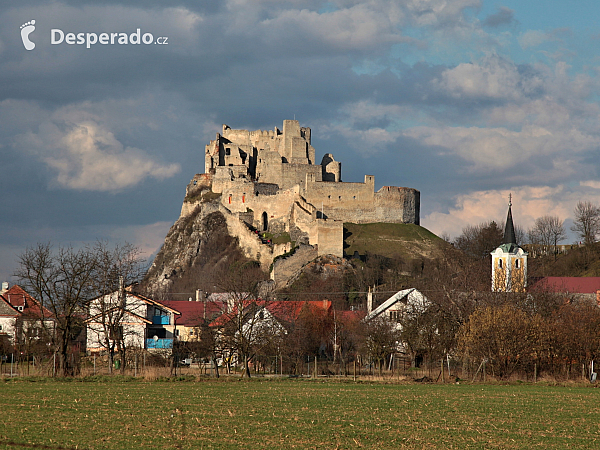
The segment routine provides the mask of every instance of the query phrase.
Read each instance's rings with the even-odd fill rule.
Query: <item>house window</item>
[[[264,313],[265,312],[261,311],[259,313],[259,318],[260,320],[264,320]]]
[[[401,318],[401,311],[390,311],[390,319],[394,321],[399,322]]]
[[[231,150],[230,148],[226,148],[225,153],[227,156],[231,155]]]
[[[175,331],[175,336],[178,337],[180,336],[180,331],[181,330],[177,329]]]

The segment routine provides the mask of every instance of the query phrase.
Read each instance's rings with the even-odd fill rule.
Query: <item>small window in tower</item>
[[[517,260],[519,259],[515,260],[515,266],[518,270],[519,266],[519,260]]]
[[[498,263],[498,267],[501,268],[502,268],[502,259],[499,259]]]

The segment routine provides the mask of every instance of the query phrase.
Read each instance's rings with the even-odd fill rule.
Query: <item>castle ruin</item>
[[[343,222],[370,223],[378,222],[419,224],[420,192],[411,188],[384,186],[376,192],[374,176],[365,174],[364,182],[342,182],[341,164],[329,153],[324,155],[320,164],[316,164],[315,150],[311,143],[311,128],[300,127],[297,120],[284,120],[282,131],[277,128],[267,131],[235,130],[226,125],[205,148],[205,173],[194,176],[186,190],[186,199],[193,199],[195,193],[208,188],[215,194],[220,194],[219,209],[226,215],[230,231],[239,237],[240,243],[248,255],[265,263],[284,250],[271,250],[271,256],[250,240],[255,239],[244,227],[274,233],[289,233],[293,241],[313,246],[319,255],[331,254],[343,257]],[[190,214],[200,201],[186,201],[182,209],[182,216]]]

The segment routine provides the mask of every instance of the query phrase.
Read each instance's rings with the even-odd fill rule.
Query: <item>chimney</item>
[[[0,293],[2,293],[6,292],[9,288],[9,283],[7,282],[3,282],[2,285],[2,289],[1,287]]]
[[[198,302],[203,301],[203,319],[206,319],[206,298],[205,294],[202,290],[198,289],[196,291],[196,301]]]
[[[371,314],[371,313],[373,309],[373,296],[370,285],[369,287],[369,290],[367,294],[367,315]]]

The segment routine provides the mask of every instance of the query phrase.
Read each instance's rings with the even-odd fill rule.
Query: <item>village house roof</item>
[[[124,313],[137,319],[137,322],[143,322],[147,324],[152,324],[152,321],[147,319],[147,318],[141,316],[130,311],[125,310]],[[99,313],[85,320],[84,323],[93,323],[98,322],[98,318],[100,321],[103,314]],[[113,311],[118,310],[121,308],[115,307],[107,311],[107,313]]]
[[[12,306],[10,304],[1,294],[0,297],[0,317],[15,317],[20,315],[21,313],[18,311]]]
[[[428,304],[427,298],[419,291],[415,288],[410,288],[399,291],[384,302],[367,315],[364,319],[365,321],[369,321],[379,316],[386,311],[393,308],[399,303],[402,308],[406,305],[411,304],[416,309],[420,309],[425,310]]]
[[[199,326],[202,322],[206,320],[210,321],[226,309],[226,303],[219,301],[164,301],[160,303],[176,311],[180,314],[176,319],[175,324],[179,326],[192,327]]]
[[[43,318],[47,319],[52,318],[52,313],[46,308],[40,305],[39,302],[30,295],[18,285],[14,285],[4,292],[3,292],[2,297],[15,309],[24,316],[35,318]]]
[[[138,293],[133,292],[130,286],[124,289],[127,296],[136,298],[142,301],[147,304],[159,307],[177,315],[181,313],[172,307],[166,304],[170,302],[160,302]],[[102,298],[104,296],[100,296],[93,299],[92,301]],[[117,293],[117,291],[113,292],[105,295],[113,295]]]
[[[327,300],[313,301],[265,301],[261,299],[255,300],[248,299],[243,302],[245,313],[249,317],[255,313],[258,309],[263,308],[267,309],[278,321],[285,323],[291,323],[295,322],[307,307],[312,315],[321,314],[329,314],[332,306],[331,301]],[[210,326],[224,326],[236,316],[238,310],[235,306],[229,313],[224,313],[211,323]]]
[[[543,292],[562,293],[594,294],[600,291],[600,277],[545,277],[536,282],[531,288],[531,291]]]

